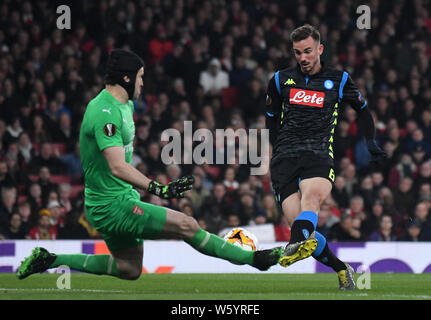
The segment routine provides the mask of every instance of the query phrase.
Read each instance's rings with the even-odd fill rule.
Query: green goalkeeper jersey
[[[108,147],[119,146],[123,147],[125,152],[125,161],[130,164],[132,159],[133,148],[133,144],[135,133],[135,127],[133,119],[134,104],[130,99],[125,105],[115,99],[105,88],[89,103],[85,112],[82,123],[80,133],[80,153],[85,182],[85,206],[97,206],[107,204],[116,198],[132,190],[132,185],[121,180],[113,176],[102,151]]]

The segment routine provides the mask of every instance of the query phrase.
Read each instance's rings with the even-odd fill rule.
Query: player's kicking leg
[[[347,264],[338,259],[329,248],[325,237],[315,230],[311,235],[309,239],[314,238],[317,242],[317,246],[311,255],[318,261],[332,268],[337,274],[339,282],[339,286],[341,290],[354,290],[355,288],[353,269]],[[282,210],[287,219],[290,226],[292,226],[296,218],[301,212],[301,197],[300,192],[296,192],[285,199],[282,203]],[[304,241],[305,237],[300,240]]]
[[[302,179],[299,185],[301,196],[300,208],[302,212],[299,214],[293,222],[291,229],[291,238],[289,243],[286,247],[283,256],[280,260],[280,264],[286,267],[298,261],[306,258],[312,255],[317,248],[317,240],[308,240],[315,230],[318,218],[317,213],[320,209],[320,205],[330,192],[332,187],[331,183],[326,178],[314,177],[316,178]]]

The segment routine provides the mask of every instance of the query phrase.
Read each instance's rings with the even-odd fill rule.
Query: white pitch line
[[[56,292],[62,291],[60,292],[80,292],[99,293],[143,293],[139,291],[114,290],[110,290],[92,289],[68,289],[46,288],[0,288],[0,291],[40,291],[45,292],[49,291]]]

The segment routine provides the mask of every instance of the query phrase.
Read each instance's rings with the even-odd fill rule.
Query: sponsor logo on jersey
[[[291,89],[290,92],[290,101],[289,99],[290,104],[295,104],[315,107],[322,108],[324,104],[324,100],[325,94],[324,92],[315,91],[299,89]]]
[[[144,212],[144,210],[140,207],[136,205],[133,208],[132,212],[137,215],[142,215]]]
[[[111,137],[115,135],[116,131],[116,126],[114,124],[110,123],[109,123],[105,125],[103,129],[105,135],[109,137]]]
[[[296,85],[295,81],[291,78],[288,79],[288,80],[284,82],[284,85]]]

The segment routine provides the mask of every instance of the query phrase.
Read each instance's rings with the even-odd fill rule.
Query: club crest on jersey
[[[324,86],[327,90],[331,90],[334,86],[334,85],[333,81],[329,80],[325,80],[324,82]]]
[[[105,135],[109,137],[111,137],[115,135],[116,131],[116,126],[114,124],[110,123],[109,123],[105,125],[103,129]]]
[[[133,208],[132,212],[137,215],[142,215],[144,212],[144,210],[140,207],[136,205]]]
[[[309,90],[297,89],[291,89],[290,92],[290,101],[289,99],[290,104],[294,104],[301,105],[323,108],[324,102],[325,93],[323,92]]]

